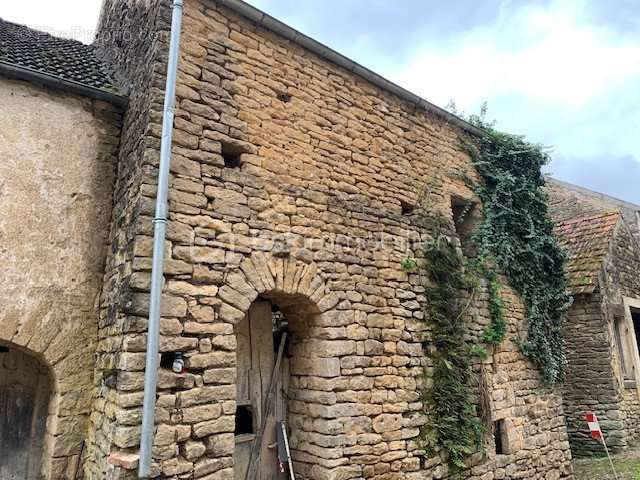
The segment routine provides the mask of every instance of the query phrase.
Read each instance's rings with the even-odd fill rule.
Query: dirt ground
[[[607,458],[588,458],[578,459],[574,461],[574,476],[575,480],[615,480],[611,467]],[[640,480],[640,448],[613,456],[613,460],[618,476],[618,480]]]

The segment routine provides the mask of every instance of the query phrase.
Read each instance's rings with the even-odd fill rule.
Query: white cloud
[[[395,81],[439,104],[445,104],[452,97],[460,107],[476,109],[478,103],[497,94],[517,93],[534,100],[548,101],[571,108],[580,108],[595,97],[623,82],[631,76],[640,73],[640,44],[621,43],[608,32],[587,23],[580,14],[584,6],[581,0],[568,1],[557,1],[546,7],[520,6],[514,12],[509,3],[504,3],[499,19],[495,24],[471,30],[452,48],[443,51],[442,45],[422,46],[412,62],[389,74]]]
[[[67,38],[73,38],[88,43],[92,41],[101,6],[103,0],[59,0],[55,1],[45,0],[32,0],[12,1],[4,0],[0,7],[0,17],[9,21],[27,25],[32,28],[44,31]]]
[[[624,188],[640,184],[639,168],[632,168],[637,160],[637,138],[640,127],[640,89],[640,42],[633,28],[612,30],[604,25],[594,25],[596,14],[589,19],[585,12],[594,13],[593,4],[602,0],[554,0],[546,6],[532,5],[526,0],[502,0],[497,19],[489,24],[483,21],[456,37],[452,35],[420,45],[408,41],[395,58],[375,47],[386,40],[391,31],[379,32],[374,25],[358,20],[349,28],[350,40],[333,40],[334,25],[319,29],[317,11],[321,7],[313,0],[249,0],[259,7],[296,5],[280,15],[287,22],[329,44],[423,97],[443,106],[452,98],[466,112],[477,112],[481,101],[489,101],[489,118],[498,120],[498,128],[524,134],[530,139],[553,147],[558,160],[551,165],[562,178],[616,195],[632,198]],[[103,0],[25,0],[9,2],[5,0],[0,5],[0,16],[5,19],[90,43]],[[439,6],[434,15],[464,13],[463,2],[450,2],[444,6],[433,0],[431,4]],[[483,17],[491,17],[490,2],[479,1],[479,8],[485,8]],[[375,11],[378,7],[370,0],[359,0],[361,4]],[[616,15],[623,15],[624,9],[612,1]],[[399,22],[397,28],[420,28],[418,22],[412,27]],[[611,174],[608,179],[596,166]],[[400,58],[410,58],[409,63],[401,63]],[[614,158],[624,158],[626,162],[614,162]],[[327,35],[323,40],[321,30]]]

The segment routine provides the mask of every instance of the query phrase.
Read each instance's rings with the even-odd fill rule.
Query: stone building
[[[441,213],[451,238],[459,237],[453,220],[462,205],[480,205],[462,178],[477,178],[469,157],[459,147],[459,140],[480,134],[475,128],[238,0],[186,0],[184,12],[174,126],[161,331],[161,352],[153,470],[155,479],[240,479],[262,414],[262,399],[283,329],[290,335],[277,398],[277,416],[287,422],[297,478],[313,480],[446,478],[449,474],[441,456],[425,456],[419,437],[426,418],[420,396],[431,370],[422,344],[430,329],[421,302],[426,278],[401,268],[408,253],[420,259],[420,242],[427,240],[420,212]],[[13,446],[16,455],[41,454],[46,479],[75,478],[77,466],[87,479],[134,479],[139,445],[155,198],[170,13],[168,1],[105,0],[94,46],[86,47],[65,40],[49,53],[79,49],[50,61],[24,37],[11,46],[11,68],[2,69],[2,90],[16,114],[3,117],[2,150],[16,168],[3,165],[2,210],[3,260],[12,267],[2,280],[4,305],[0,326],[3,369],[38,370],[49,387],[24,387],[46,392],[31,415],[46,424],[45,444]],[[537,369],[521,354],[513,339],[525,327],[524,306],[506,286],[504,293],[509,336],[476,371],[481,371],[489,409],[485,451],[472,456],[465,478],[571,478],[569,446],[560,390],[544,390]],[[472,336],[479,336],[489,321],[487,294],[480,294],[468,314]],[[267,451],[261,476],[275,478],[273,455]],[[185,372],[175,374],[170,367],[176,358],[185,358]],[[4,389],[0,394],[18,403],[21,392]],[[3,35],[19,27],[3,24]]]
[[[549,208],[554,218],[569,218],[594,213],[599,213],[607,211],[619,211],[636,239],[640,240],[640,206],[631,202],[626,201],[576,185],[553,178],[547,177],[547,191],[550,196]]]
[[[596,411],[609,446],[616,450],[634,445],[640,435],[640,359],[638,349],[640,338],[640,250],[637,243],[639,206],[552,179],[548,184],[551,211],[554,219],[559,240],[569,256],[568,277],[574,301],[566,320],[564,333],[569,363],[563,396],[572,448],[575,455],[602,453],[602,446],[590,438],[584,415],[585,411]]]
[[[92,48],[77,42],[59,39],[8,22],[0,21],[0,211],[0,306],[0,479],[37,479],[43,463],[46,478],[74,478],[94,399],[93,376],[98,335],[98,296],[101,290],[112,205],[112,187],[116,163],[124,98],[116,94]]]

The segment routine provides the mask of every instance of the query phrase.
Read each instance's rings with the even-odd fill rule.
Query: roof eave
[[[485,136],[486,132],[457,116],[388,80],[380,75],[293,28],[273,17],[241,0],[217,0],[219,4],[293,42],[314,53],[328,61],[337,65],[361,77],[380,88],[393,94],[415,105],[433,113],[443,118],[450,123],[475,136]]]
[[[126,108],[129,99],[125,96],[70,80],[58,77],[33,69],[0,60],[0,74],[10,78],[19,79],[91,98],[108,102],[114,105],[122,108]]]

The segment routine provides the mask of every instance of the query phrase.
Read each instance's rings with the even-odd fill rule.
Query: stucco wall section
[[[44,89],[24,82],[0,79],[0,159],[0,261],[2,268],[0,283],[0,342],[32,352],[53,369],[55,392],[47,428],[50,436],[47,466],[49,478],[63,478],[76,463],[86,431],[86,422],[91,406],[92,394],[93,356],[97,339],[97,303],[104,265],[115,159],[118,143],[120,115],[108,104]]]

